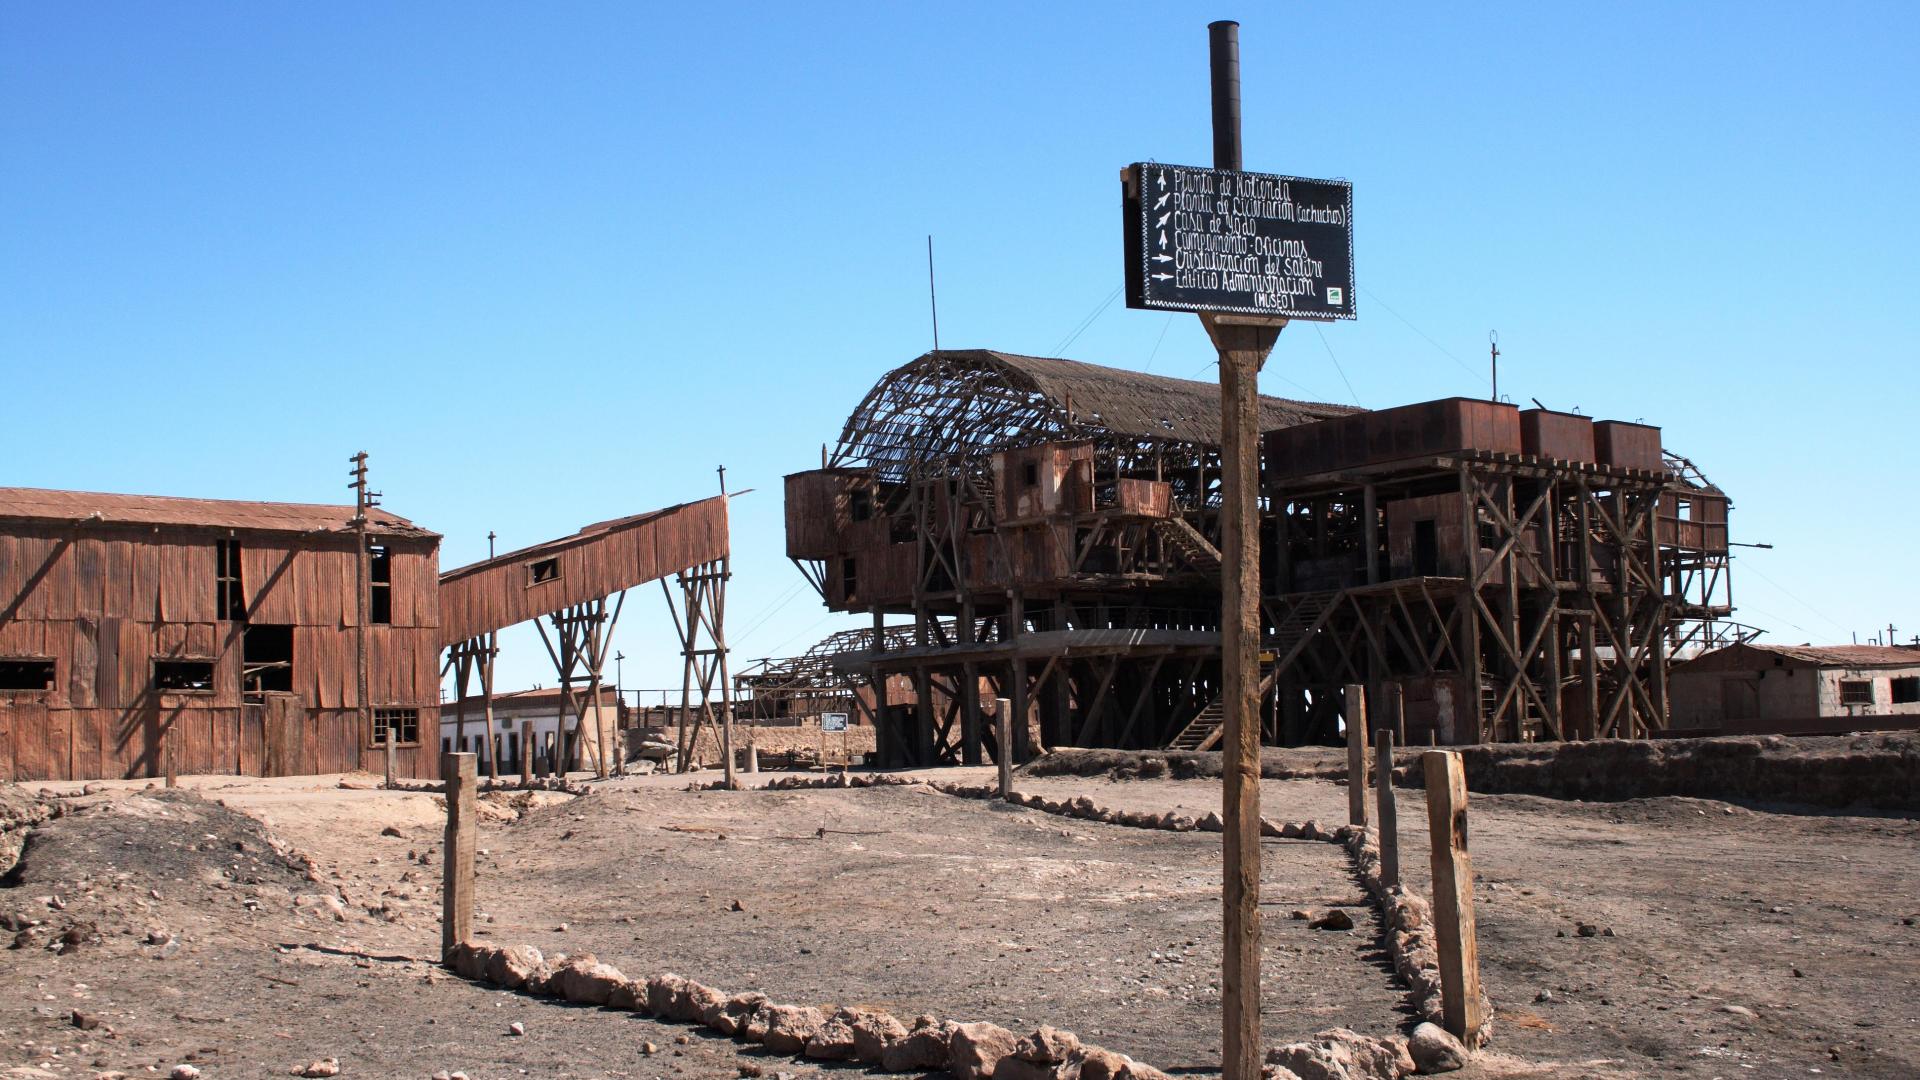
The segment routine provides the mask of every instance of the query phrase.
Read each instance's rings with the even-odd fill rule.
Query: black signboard
[[[1123,174],[1128,307],[1156,310],[1239,313],[1314,320],[1355,318],[1352,242],[1352,187],[1346,182],[1149,163],[1131,165]]]

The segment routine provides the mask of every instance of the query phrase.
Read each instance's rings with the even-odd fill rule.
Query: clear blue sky
[[[1117,170],[1133,160],[1209,163],[1205,22],[1242,19],[1247,167],[1354,181],[1360,319],[1288,329],[1263,378],[1264,391],[1379,407],[1451,394],[1483,394],[1487,331],[1501,333],[1503,393],[1654,424],[1734,495],[1736,537],[1778,545],[1738,560],[1740,615],[1783,641],[1833,641],[1889,622],[1920,633],[1912,538],[1920,529],[1911,465],[1920,315],[1914,178],[1920,174],[1920,9],[1911,4],[1475,5],[954,5],[771,5],[697,15],[665,5],[19,4],[0,6],[0,368],[5,380],[0,484],[297,501],[342,500],[347,455],[366,448],[390,508],[445,534],[445,566],[484,556],[489,528],[515,547],[613,516],[712,494],[717,464],[752,494],[736,503],[735,655],[791,654],[835,627],[782,555],[780,476],[810,466],[876,377],[928,348],[924,236],[937,236],[943,345],[1052,353],[1121,281]],[[1193,318],[1128,311],[1114,302],[1064,351],[1079,359],[1211,379],[1210,351]],[[635,594],[619,633],[630,686],[679,685],[658,589]],[[506,685],[553,681],[536,638],[507,638]]]

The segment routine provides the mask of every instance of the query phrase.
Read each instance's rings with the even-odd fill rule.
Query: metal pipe
[[[1242,170],[1240,79],[1238,23],[1230,20],[1209,23],[1209,37],[1212,102],[1212,126],[1214,141],[1214,165],[1216,169]]]

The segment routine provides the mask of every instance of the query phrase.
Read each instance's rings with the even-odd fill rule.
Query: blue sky
[[[735,5],[700,13],[645,5],[13,4],[0,7],[0,360],[7,386],[0,484],[299,501],[343,500],[347,455],[366,448],[389,507],[445,534],[446,566],[484,556],[490,528],[511,548],[609,517],[712,494],[719,463],[737,488],[732,624],[738,660],[797,651],[836,627],[782,555],[780,476],[810,466],[876,377],[928,348],[924,237],[937,237],[942,344],[1050,354],[1209,379],[1211,352],[1194,319],[1100,306],[1122,280],[1117,170],[1135,160],[1209,163],[1205,22],[1241,18],[1247,168],[1354,181],[1359,320],[1289,328],[1262,378],[1265,392],[1380,407],[1452,394],[1483,394],[1487,331],[1500,331],[1503,394],[1653,424],[1734,496],[1736,537],[1776,544],[1737,562],[1740,615],[1782,641],[1833,641],[1889,622],[1920,633],[1910,541],[1920,524],[1910,473],[1920,232],[1911,197],[1920,164],[1919,8],[1905,4],[1322,5],[1213,10],[1177,5]],[[630,687],[679,685],[658,587],[634,595],[619,632]],[[525,630],[506,637],[505,685],[553,681],[538,640]]]

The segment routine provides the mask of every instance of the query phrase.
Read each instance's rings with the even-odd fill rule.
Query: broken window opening
[[[247,628],[243,636],[243,664],[242,687],[244,693],[287,692],[293,691],[293,627],[289,625],[255,625]]]
[[[391,549],[384,545],[370,545],[369,550],[369,621],[373,624],[392,624],[392,599],[391,590],[392,572]]]
[[[1920,703],[1920,677],[1895,677],[1890,680],[1891,697],[1889,701],[1893,704],[1913,704]]]
[[[1023,482],[1026,487],[1038,487],[1040,483],[1040,474],[1038,462],[1025,462],[1023,466]]]
[[[52,689],[55,677],[55,663],[52,659],[30,658],[0,658],[0,691],[44,691]]]
[[[1413,523],[1413,568],[1415,576],[1432,577],[1439,575],[1439,558],[1437,524],[1434,519],[1420,519]]]
[[[239,541],[230,539],[216,541],[216,609],[218,618],[231,621],[246,621],[247,615],[242,580],[240,546]]]
[[[857,575],[856,560],[852,557],[847,557],[842,559],[842,590],[843,596],[850,599],[857,594]]]
[[[213,693],[215,662],[209,659],[172,659],[154,658],[153,663],[152,686],[155,691],[174,693]]]
[[[856,489],[851,492],[850,499],[850,512],[852,521],[861,522],[871,519],[874,511],[873,498],[871,492],[863,489]]]
[[[418,745],[419,741],[419,710],[415,708],[385,707],[372,710],[371,743],[376,748],[385,747],[388,731],[393,731],[396,746]]]
[[[549,558],[536,561],[529,564],[529,585],[535,585],[560,579],[560,569],[557,558]]]

